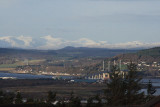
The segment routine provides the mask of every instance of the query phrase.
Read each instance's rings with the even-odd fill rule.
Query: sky
[[[18,47],[25,48],[48,49],[57,49],[62,48],[66,46],[85,47],[115,48],[148,48],[158,46],[160,46],[160,0],[0,0],[0,47]]]

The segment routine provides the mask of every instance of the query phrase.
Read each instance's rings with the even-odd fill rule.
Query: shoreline
[[[24,73],[20,73],[6,72],[0,72],[0,76],[1,78],[6,77],[4,78],[11,77],[16,77],[16,79],[57,79],[55,78],[61,79],[59,78],[66,79],[72,79],[77,77],[74,76],[70,76],[62,75],[58,76],[54,75],[42,75],[44,74],[40,75],[36,74]]]
[[[80,76],[70,75],[55,75],[51,74],[53,75],[49,74],[39,74],[25,73],[19,73],[8,71],[0,71],[0,73],[5,73],[18,74],[24,74],[25,75],[26,74],[38,76],[38,75],[41,76],[47,76],[60,77],[64,76],[67,77],[71,77],[75,78]],[[160,79],[160,76],[155,76],[157,77],[151,76],[144,77],[144,76],[141,78],[146,79]]]
[[[59,75],[47,74],[40,74],[28,73],[21,73],[9,71],[0,71],[0,73],[6,73],[19,74],[25,74],[36,75],[49,76],[56,76],[60,77],[60,76],[73,77],[78,77],[80,76],[70,75]]]

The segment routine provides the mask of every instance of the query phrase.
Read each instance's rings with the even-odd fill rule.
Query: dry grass
[[[15,70],[15,68],[0,68],[0,71],[10,71]]]
[[[70,96],[70,94],[73,90],[75,96],[78,96],[83,98],[87,98],[91,96],[93,96],[99,93],[103,93],[103,91],[102,90],[106,87],[103,85],[98,85],[98,86],[94,84],[95,85],[91,84],[82,85],[78,84],[71,84],[63,85],[60,84],[56,85],[49,85],[35,86],[31,86],[15,87],[6,87],[1,89],[4,90],[8,90],[12,92],[20,91],[24,97],[31,98],[46,98],[47,96],[47,92],[51,90],[52,91],[57,92],[57,96],[59,97],[63,97]]]

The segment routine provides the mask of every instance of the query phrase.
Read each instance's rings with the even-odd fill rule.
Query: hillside
[[[42,58],[43,56],[43,58],[47,56],[56,55],[56,52],[54,51],[52,51],[52,53],[47,52],[49,51],[41,50],[37,50],[29,49],[31,50],[27,49],[21,49],[7,48],[0,48],[0,57],[6,57],[4,56],[13,57],[17,58],[15,57],[28,58]]]
[[[29,50],[21,49],[5,48],[0,48],[0,55],[3,56],[8,56],[8,55],[16,57],[15,56],[33,57],[42,57],[46,56],[44,57],[50,56],[67,57],[71,57],[75,58],[80,57],[112,57],[119,54],[125,53],[129,53],[136,52],[136,50],[131,50],[115,49],[111,49],[95,48],[89,48],[81,47],[77,48],[73,47],[67,47],[62,49],[56,50]]]
[[[159,62],[160,60],[160,47],[156,47],[154,48],[141,50],[135,53],[130,53],[126,54],[118,55],[115,57],[113,58],[118,60],[119,59],[126,61],[137,61],[135,62],[140,61],[144,61],[150,63],[155,62],[153,61]]]
[[[143,56],[150,56],[155,58],[160,57],[160,47],[157,47],[153,48],[139,51],[138,50],[137,54]]]
[[[133,53],[137,52],[137,50],[133,50],[117,49],[112,49],[98,48],[94,48],[80,47],[74,48],[76,47],[66,47],[62,49],[56,51],[57,53],[58,54],[63,56],[64,55],[76,57],[111,57],[115,56],[119,54],[128,53]]]

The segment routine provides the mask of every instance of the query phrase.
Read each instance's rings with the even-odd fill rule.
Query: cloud
[[[95,41],[88,38],[81,38],[77,40],[66,40],[62,38],[57,38],[50,35],[46,36],[35,38],[24,36],[20,36],[16,37],[14,36],[10,36],[0,37],[0,41],[6,41],[2,44],[7,43],[6,46],[19,47],[17,48],[40,49],[45,49],[43,50],[50,49],[58,49],[63,48],[67,46],[82,47],[99,48],[119,49],[124,49],[141,48],[149,48],[156,47],[160,46],[160,42],[154,43],[145,43],[138,41],[134,41],[123,43],[119,43],[113,44],[109,43],[106,41]]]
[[[123,43],[111,44],[106,41],[96,41],[86,38],[81,38],[77,40],[67,40],[60,38],[56,38],[49,35],[50,36],[41,37],[47,40],[47,41],[45,45],[39,47],[39,48],[44,49],[57,49],[62,48],[67,46],[82,47],[98,48],[102,48],[117,49],[124,49],[139,48],[150,48],[160,46],[160,42],[158,43],[144,43],[139,41],[135,41]]]
[[[62,48],[65,43],[66,42],[62,40],[64,39],[59,38],[55,38],[49,35],[48,36],[40,37],[46,40],[46,44],[42,46],[37,47],[40,49],[55,49]]]
[[[3,36],[5,37],[0,37],[0,40],[3,41],[8,42],[6,43],[9,43],[5,45],[8,46],[8,44],[11,45],[13,47],[25,48],[29,47],[31,42],[32,42],[32,37],[18,36],[19,37],[9,36]]]
[[[134,42],[121,43],[113,45],[113,48],[122,48],[126,49],[135,48],[150,48],[160,46],[160,42],[158,43],[159,42],[155,43],[145,43],[137,41],[132,41]]]
[[[0,40],[3,40],[9,43],[9,45],[10,43],[12,47],[17,47],[18,45],[13,39],[12,41],[12,36],[6,36],[4,37],[0,37]]]
[[[100,45],[100,44],[94,41],[87,38],[82,38],[80,39],[75,41],[71,41],[71,43],[73,43],[78,46],[87,47],[95,47]]]
[[[20,40],[24,42],[24,46],[27,47],[29,47],[31,42],[32,42],[32,37],[26,37],[22,35],[22,36],[17,37],[16,39]]]

